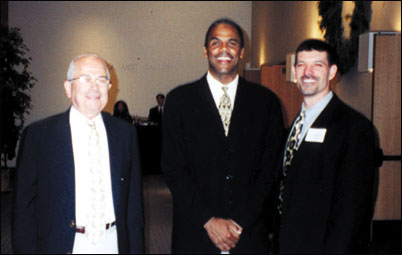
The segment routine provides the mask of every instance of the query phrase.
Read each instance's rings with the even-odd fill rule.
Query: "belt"
[[[77,226],[76,228],[76,232],[79,233],[80,233],[84,234],[85,232],[85,226]],[[107,230],[112,227],[115,226],[115,221],[111,223],[107,223],[105,226],[106,231]]]

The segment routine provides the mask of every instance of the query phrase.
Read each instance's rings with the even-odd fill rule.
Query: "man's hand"
[[[207,232],[209,237],[214,244],[218,248],[222,251],[228,251],[232,248],[234,248],[240,237],[241,231],[242,233],[242,228],[237,223],[230,219],[225,219],[212,217],[204,226]]]

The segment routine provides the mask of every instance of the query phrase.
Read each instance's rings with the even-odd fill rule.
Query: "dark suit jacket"
[[[24,132],[18,155],[17,168],[15,201],[12,233],[15,252],[28,254],[35,253],[72,253],[75,231],[75,176],[71,134],[69,120],[69,111],[29,125]],[[143,230],[144,226],[141,173],[137,145],[136,129],[126,122],[103,113],[103,118],[108,138],[113,199],[116,219],[119,253],[143,253],[144,247]]]
[[[160,125],[162,120],[162,115],[163,114],[159,113],[158,106],[151,108],[149,112],[149,115],[148,120],[151,121],[155,122]]]
[[[363,229],[369,227],[372,214],[372,203],[374,172],[374,138],[372,124],[364,117],[339,100],[334,93],[334,96],[312,125],[311,128],[326,128],[326,133],[324,143],[314,143],[303,140],[298,150],[295,154],[287,175],[284,192],[283,213],[280,221],[279,238],[280,252],[285,254],[304,253],[335,253],[342,254],[351,252],[357,245],[359,235]]]
[[[167,97],[164,112],[162,166],[165,179],[173,195],[174,211],[172,249],[172,253],[218,253],[219,251],[212,242],[203,226],[212,216],[232,219],[244,228],[239,243],[230,253],[267,252],[268,243],[264,203],[272,187],[275,163],[280,156],[283,122],[279,101],[274,93],[259,85],[250,83],[240,78],[237,90],[228,138],[225,136],[222,122],[205,76],[199,80],[172,90]]]

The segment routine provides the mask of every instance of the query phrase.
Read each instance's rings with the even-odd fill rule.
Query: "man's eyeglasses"
[[[81,75],[80,77],[71,79],[69,81],[71,82],[75,80],[79,80],[80,82],[81,83],[85,85],[91,85],[94,79],[90,76],[88,75]],[[95,81],[98,86],[105,87],[109,85],[110,81],[105,77],[97,77],[96,79],[95,77]]]

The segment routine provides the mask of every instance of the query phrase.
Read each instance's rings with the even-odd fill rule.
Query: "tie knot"
[[[222,87],[222,89],[224,92],[224,94],[227,94],[228,88],[229,87]]]
[[[95,121],[92,120],[88,120],[87,122],[88,126],[92,129],[96,129]]]
[[[296,121],[297,123],[302,122],[304,121],[305,115],[305,111],[302,111],[298,117]]]

